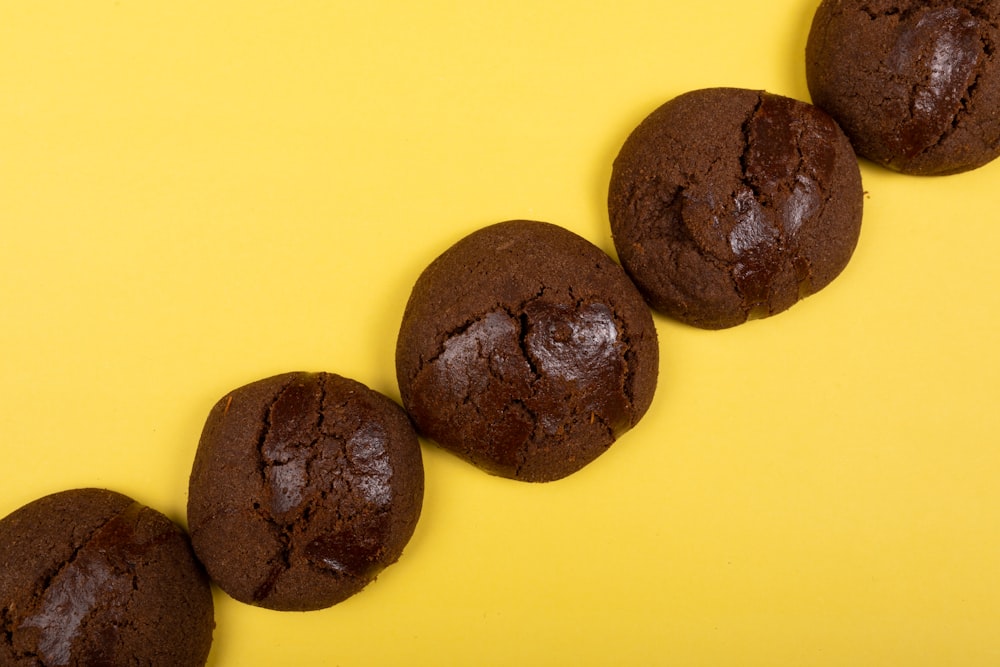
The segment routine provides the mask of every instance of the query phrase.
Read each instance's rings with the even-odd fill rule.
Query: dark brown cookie
[[[860,155],[903,173],[926,175],[957,173],[979,167],[1000,155],[1000,67],[995,52],[1000,43],[1000,0],[824,0],[815,13],[806,49],[807,83],[814,103],[834,116]]]
[[[857,160],[848,141],[831,118],[812,105],[764,92],[730,88],[713,88],[690,92],[671,100],[653,112],[628,137],[614,163],[608,199],[611,228],[619,258],[653,308],[694,326],[715,330],[777,313],[829,284],[849,262],[860,233],[863,193]]]
[[[229,595],[242,602],[277,610],[312,610],[331,606],[358,592],[401,555],[416,526],[422,503],[424,477],[419,443],[409,419],[395,402],[357,382],[328,373],[287,373],[248,384],[223,397],[210,412],[202,434],[189,482],[188,521],[194,547],[212,579]]]
[[[648,309],[622,269],[597,247],[568,230],[543,222],[509,221],[484,228],[459,241],[428,266],[416,282],[402,320],[396,351],[397,377],[404,405],[423,434],[474,464],[494,474],[526,481],[549,481],[568,476],[596,458],[643,416],[652,401],[658,370],[657,334]]]
[[[186,534],[162,514],[123,495],[103,489],[76,489],[49,495],[26,505],[0,520],[0,662],[3,666],[112,665],[155,665],[204,666],[211,646],[214,621],[212,594],[208,579],[194,556]]]

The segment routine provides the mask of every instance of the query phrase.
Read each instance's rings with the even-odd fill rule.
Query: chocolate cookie
[[[186,534],[162,514],[119,493],[101,489],[76,489],[49,495],[27,504],[0,521],[0,664],[11,667],[19,665],[157,665],[204,666],[211,646],[214,623],[213,601],[208,579],[195,558]]]
[[[657,334],[648,309],[622,269],[600,249],[568,230],[543,222],[509,221],[483,228],[459,241],[428,266],[416,282],[403,316],[396,349],[397,377],[403,402],[422,434],[492,474],[527,481],[549,481],[568,476],[596,458],[643,416],[652,401],[658,370]]]
[[[398,559],[416,526],[423,498],[423,469],[418,439],[404,411],[391,400],[357,382],[333,374],[300,372],[275,376],[243,386],[222,398],[209,413],[198,447],[189,483],[188,520],[194,547],[212,579],[231,597],[246,603],[277,610],[312,610],[331,606],[360,591],[386,567]]]
[[[690,92],[671,100],[653,112],[628,137],[614,163],[608,197],[609,213],[615,246],[623,265],[654,308],[688,324],[709,329],[719,329],[775,314],[829,284],[849,262],[860,233],[863,193],[857,160],[847,139],[829,116],[809,104],[764,92],[730,88],[713,88]]]
[[[927,175],[956,173],[979,167],[1000,155],[1000,65],[994,53],[1000,44],[1000,3],[996,0],[824,0],[815,13],[806,49],[807,82],[814,103],[834,116],[860,155],[903,173]]]

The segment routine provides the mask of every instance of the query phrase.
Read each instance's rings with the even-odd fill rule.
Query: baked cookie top
[[[831,117],[809,104],[765,92],[731,88],[709,88],[686,93],[657,108],[632,131],[614,162],[608,197],[610,224],[619,258],[652,307],[688,324],[709,329],[723,328],[781,312],[830,283],[847,264],[859,239],[863,193],[858,162],[848,141]]]
[[[422,505],[424,477],[419,442],[408,419],[397,403],[357,382],[334,374],[294,372],[259,380],[232,391],[217,402],[206,420],[189,481],[188,520],[193,546],[212,579],[235,600],[275,610],[313,610],[330,606],[360,591],[386,567],[398,559],[415,528]]]
[[[832,115],[848,135],[858,154],[897,171],[919,175],[937,175],[961,172],[980,167],[1000,155],[1000,67],[995,53],[1000,43],[1000,3],[996,0],[823,0],[814,16],[806,48],[807,83],[813,102]]]
[[[460,240],[430,264],[416,282],[403,315],[397,343],[396,366],[402,401],[422,434],[490,473],[524,481],[549,481],[568,476],[596,458],[644,415],[653,397],[658,369],[657,335],[649,310],[623,270],[601,250],[573,232],[549,223],[518,220],[487,226]]]
[[[180,667],[205,665],[210,650],[214,625],[214,607],[208,579],[195,558],[186,534],[166,516],[115,491],[87,487],[51,494],[23,506],[0,521],[0,665],[176,665]]]

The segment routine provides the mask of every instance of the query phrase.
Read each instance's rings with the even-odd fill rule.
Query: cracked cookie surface
[[[608,197],[609,219],[618,256],[652,307],[690,325],[717,330],[778,313],[830,283],[848,263],[860,234],[863,192],[858,164],[848,140],[829,116],[809,104],[765,92],[731,88],[709,88],[686,93],[657,108],[632,131],[614,162]]]
[[[919,175],[938,175],[962,172],[979,167],[1000,156],[1000,63],[994,54],[1000,40],[1000,0],[823,0],[814,16],[806,48],[807,83],[814,103],[833,115],[851,140],[858,154],[897,171]]]
[[[401,396],[420,433],[489,473],[525,481],[553,481],[575,472],[607,450],[616,439],[638,422],[651,403],[658,372],[658,345],[650,311],[622,269],[600,249],[570,231],[545,222],[509,221],[483,228],[459,241],[430,264],[416,281],[404,314],[397,341],[396,366]]]
[[[91,488],[65,491],[40,498],[0,520],[0,664],[7,666],[116,665],[175,665],[179,667],[205,665],[211,645],[215,613],[208,579],[194,556],[186,534],[164,515],[117,492]]]
[[[418,439],[405,413],[396,403],[359,383],[334,374],[298,372],[271,377],[240,387],[218,401],[206,420],[189,482],[188,520],[195,550],[213,580],[229,595],[245,603],[277,610],[310,610],[328,607],[360,591],[400,556],[418,521],[423,497],[423,469]]]

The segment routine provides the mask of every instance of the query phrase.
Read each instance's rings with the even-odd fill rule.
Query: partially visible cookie
[[[995,52],[1000,45],[1000,2],[993,0],[824,0],[816,10],[806,48],[807,83],[814,103],[832,115],[850,138],[858,154],[900,172],[922,175],[950,174],[977,168],[1000,156],[1000,63]]]
[[[212,595],[207,577],[195,559],[186,534],[162,514],[119,493],[101,489],[76,489],[49,495],[27,504],[0,521],[0,664],[5,666],[118,665],[204,666],[211,648],[214,620]]]
[[[629,135],[614,162],[608,198],[611,229],[619,258],[652,307],[685,323],[708,329],[726,328],[783,311],[801,299],[818,291],[840,274],[852,255],[860,234],[863,193],[857,159],[846,137],[828,115],[806,103],[765,92],[731,88],[709,88],[686,93],[657,108]]]
[[[643,416],[652,401],[658,370],[657,334],[648,308],[622,269],[600,249],[572,232],[552,224],[530,221],[509,221],[485,227],[460,240],[430,264],[417,280],[405,310],[397,340],[396,371],[403,402],[421,433],[491,474],[527,481],[549,481],[565,477],[594,460]]]
[[[419,443],[410,421],[397,403],[357,382],[334,374],[298,372],[274,376],[241,387],[222,397],[209,413],[199,444],[189,483],[188,518],[194,549],[213,580],[229,595],[242,602],[277,610],[312,610],[331,606],[360,591],[399,556],[414,531],[421,510],[424,477]]]

